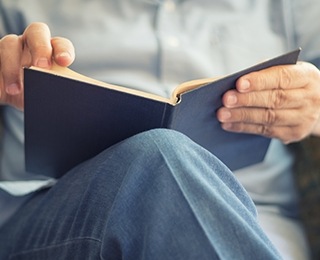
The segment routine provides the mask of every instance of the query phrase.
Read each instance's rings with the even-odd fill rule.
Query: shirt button
[[[171,0],[167,0],[166,2],[165,0],[163,5],[165,10],[171,12],[175,11],[176,7],[176,6],[175,2]]]

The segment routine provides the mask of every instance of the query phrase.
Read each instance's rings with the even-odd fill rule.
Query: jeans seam
[[[205,230],[202,223],[197,216],[193,207],[192,207],[190,202],[186,194],[185,193],[184,189],[179,183],[175,175],[174,174],[170,164],[163,154],[162,150],[161,149],[158,145],[157,142],[154,142],[158,148],[160,153],[168,168],[172,173],[171,175],[175,183],[179,188],[180,192],[182,195],[182,196],[187,203],[188,207],[190,208],[192,213],[204,234],[208,239],[213,247],[214,249],[214,245],[209,237],[210,237]]]

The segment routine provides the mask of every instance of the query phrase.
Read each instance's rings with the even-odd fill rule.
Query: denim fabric
[[[279,259],[279,256],[256,222],[256,211],[253,203],[231,172],[215,157],[183,135],[172,130],[156,129],[132,137],[114,146],[92,159],[80,165],[66,174],[51,188],[37,193],[0,229],[0,259],[184,259]]]

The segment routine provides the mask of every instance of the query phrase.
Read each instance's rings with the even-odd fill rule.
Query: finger
[[[317,71],[315,67],[309,63],[301,62],[296,63],[298,64],[292,65],[276,66],[263,70],[255,72],[250,73],[238,79],[236,83],[236,87],[239,92],[258,91],[263,90],[278,89],[299,88],[308,84],[309,80],[308,74],[313,74]]]
[[[71,41],[65,38],[59,37],[55,37],[51,39],[51,44],[53,48],[53,53],[54,59],[57,64],[61,66],[68,66],[74,61],[75,57],[75,50],[73,45]]]
[[[11,95],[16,95],[20,93],[22,88],[22,71],[21,64],[22,46],[22,42],[21,37],[14,35],[8,35],[1,39],[0,51],[1,69],[1,73],[3,81],[3,85],[6,92]],[[2,101],[4,97],[4,93],[1,93]]]
[[[6,105],[10,105],[22,111],[23,111],[24,107],[24,94],[22,90],[19,94],[13,95],[6,93],[2,93],[1,98],[1,99],[0,103]]]
[[[30,52],[32,59],[32,65],[37,66],[43,68],[50,68],[51,66],[52,51],[51,40],[51,34],[49,29],[47,25],[43,23],[33,23],[27,27],[23,35],[23,39],[26,45]]]
[[[217,111],[217,117],[220,122],[227,123],[239,123],[241,122],[247,124],[271,125],[282,126],[293,126],[298,124],[302,124],[309,125],[314,123],[318,115],[315,112],[313,117],[310,111],[304,113],[309,115],[301,118],[301,111],[297,110],[277,110],[271,109],[249,108],[230,109],[226,108],[222,108]]]
[[[308,133],[302,129],[301,125],[289,126],[281,126],[259,125],[255,124],[235,123],[224,123],[221,125],[224,130],[232,132],[241,133],[254,134],[264,136],[270,138],[276,138],[282,141],[283,143],[288,144],[292,142],[296,142],[302,140],[309,134],[305,134]]]
[[[232,90],[225,93],[222,99],[223,105],[229,108],[244,107],[255,107],[277,109],[285,109],[302,107],[308,105],[308,102],[314,100],[314,98],[310,97],[310,92],[305,91],[301,89],[292,89],[288,90],[280,89],[273,89],[271,90],[261,91],[257,91],[245,93],[239,93],[238,91]],[[319,96],[320,94],[320,88],[319,90]]]

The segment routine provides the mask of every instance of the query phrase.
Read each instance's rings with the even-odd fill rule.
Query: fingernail
[[[220,111],[219,117],[221,121],[223,121],[227,120],[231,118],[231,112],[227,110],[223,109]]]
[[[231,130],[232,130],[233,126],[233,124],[231,123],[223,123],[222,126],[223,129],[228,131]]]
[[[236,95],[232,94],[229,94],[227,97],[226,101],[226,105],[235,105],[237,103],[237,99]]]
[[[13,84],[9,84],[6,88],[6,93],[10,95],[15,95],[20,94],[20,89],[18,84],[16,83],[11,83]]]
[[[39,60],[38,58],[38,62],[37,60],[36,66],[42,68],[46,68],[50,67],[50,64],[48,59],[46,58],[40,58]]]
[[[63,53],[59,53],[56,57],[57,58],[71,58],[71,55],[67,52],[61,52]]]
[[[250,86],[250,82],[246,79],[245,79],[241,81],[238,89],[240,91],[245,91],[249,90]]]

